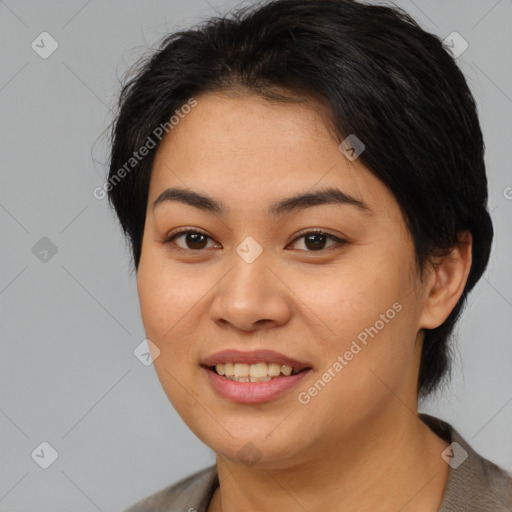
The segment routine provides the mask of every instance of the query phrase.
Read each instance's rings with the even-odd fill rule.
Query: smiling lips
[[[295,377],[311,369],[308,364],[294,359],[274,351],[261,349],[249,352],[234,350],[225,350],[214,354],[204,359],[202,365],[213,378],[214,387],[224,396],[239,401],[263,401],[268,400],[294,385]],[[251,389],[259,391],[253,392],[248,390]],[[243,395],[246,391],[245,400]]]

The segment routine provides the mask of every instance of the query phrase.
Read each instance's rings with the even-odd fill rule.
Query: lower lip
[[[219,375],[214,371],[202,366],[202,368],[206,373],[215,391],[222,397],[235,402],[242,403],[258,403],[271,401],[282,395],[297,385],[312,370],[308,369],[294,375],[278,377],[274,378],[269,381],[259,382],[239,382],[233,381]]]

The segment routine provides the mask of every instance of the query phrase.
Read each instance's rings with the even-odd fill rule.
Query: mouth
[[[204,358],[201,362],[201,367],[205,370],[208,380],[216,393],[229,400],[241,403],[252,403],[267,402],[278,398],[299,385],[313,369],[312,365],[272,350],[261,349],[252,351],[224,350]]]
[[[295,367],[285,364],[262,361],[254,364],[241,363],[237,362],[219,363],[215,365],[209,366],[207,368],[226,379],[237,382],[265,382],[276,379],[298,374],[311,368],[306,366],[301,368]]]

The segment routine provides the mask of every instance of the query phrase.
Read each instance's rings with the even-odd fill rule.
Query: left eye
[[[304,234],[295,239],[294,242],[304,238],[304,243],[307,248],[313,250],[307,252],[314,252],[325,249],[325,245],[327,240],[334,242],[330,247],[337,245],[342,245],[346,243],[346,241],[334,236],[330,234],[319,231],[312,231]]]
[[[169,236],[162,242],[165,244],[173,243],[179,251],[199,251],[206,248],[207,240],[213,240],[209,236],[199,231],[185,230]],[[344,245],[346,241],[335,236],[321,231],[313,231],[302,234],[293,241],[292,244],[304,238],[304,244],[306,248],[307,252],[317,252],[325,249],[325,246],[328,240],[334,242],[330,247],[337,245]],[[185,248],[174,241],[181,238],[184,237],[185,243]]]

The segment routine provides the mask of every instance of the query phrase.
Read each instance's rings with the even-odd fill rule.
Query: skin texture
[[[272,103],[250,93],[220,93],[197,96],[198,105],[164,138],[154,161],[137,283],[145,334],[161,350],[153,365],[171,403],[195,435],[216,452],[220,481],[209,511],[361,511],[433,511],[439,508],[449,468],[440,456],[447,444],[417,418],[417,381],[424,328],[435,328],[445,320],[463,291],[471,263],[471,235],[466,232],[448,259],[436,259],[421,282],[415,263],[413,243],[396,200],[389,190],[357,160],[347,160],[326,126],[324,110],[314,103]],[[238,404],[216,395],[200,365],[203,358],[223,349],[253,350],[261,348],[272,349],[304,362],[314,368],[301,384],[274,401],[256,404]],[[370,215],[348,205],[329,204],[306,208],[275,219],[266,213],[268,205],[284,198],[331,185],[365,202],[371,209]],[[403,307],[307,405],[299,402],[296,395],[312,386],[361,333],[397,302]],[[224,216],[178,202],[165,202],[153,209],[153,201],[170,186],[190,189],[217,198],[230,209]],[[250,265],[236,253],[237,246],[250,235],[262,246],[263,253]],[[323,250],[299,236],[316,228],[348,241],[340,246],[326,237]],[[162,240],[179,228],[197,230],[210,237],[191,244],[184,235],[165,245]],[[262,456],[254,466],[245,465],[236,454],[250,441]]]

